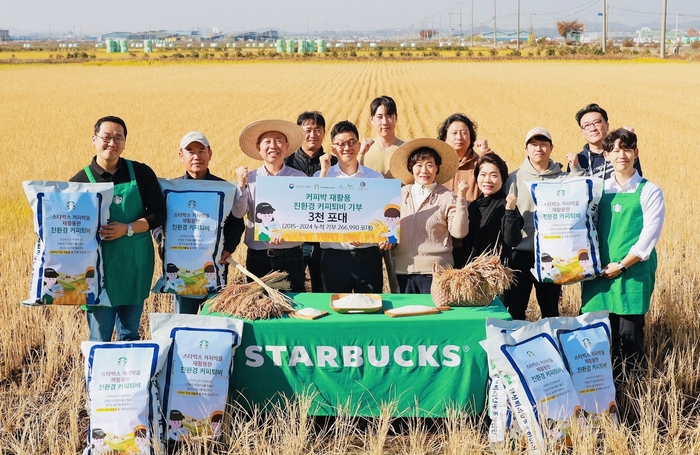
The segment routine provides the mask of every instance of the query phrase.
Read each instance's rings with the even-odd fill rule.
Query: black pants
[[[322,251],[318,242],[307,242],[302,245],[303,253],[304,267],[308,269],[311,282],[311,292],[318,293],[324,292],[322,277],[321,259]]]
[[[323,292],[332,293],[381,293],[383,285],[382,255],[378,247],[370,247],[351,250],[329,249],[322,249],[321,265],[323,282]]]
[[[291,284],[291,292],[305,292],[305,278],[303,256],[302,250],[300,246],[287,249],[259,250],[248,249],[246,261],[246,268],[252,273],[260,278],[272,271],[283,271],[288,273],[288,279]]]
[[[532,288],[534,285],[537,301],[543,317],[552,317],[559,316],[559,301],[561,293],[561,285],[538,282],[532,274],[530,270],[534,265],[534,254],[530,252],[513,250],[511,256],[508,266],[515,270],[515,277],[517,281],[511,288],[505,291],[502,297],[504,305],[507,307],[512,318],[516,320],[526,320],[525,316]]]
[[[433,276],[425,274],[397,274],[401,294],[430,294]]]
[[[622,371],[622,363],[628,369],[643,365],[644,357],[644,335],[645,315],[621,315],[610,313],[609,317],[611,328],[611,352],[614,368],[614,376],[620,379]]]

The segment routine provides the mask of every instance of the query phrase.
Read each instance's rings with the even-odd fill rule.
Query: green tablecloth
[[[373,314],[339,314],[330,309],[330,294],[293,294],[293,298],[303,306],[328,311],[329,315],[313,321],[288,318],[245,322],[242,343],[235,356],[232,384],[233,398],[248,407],[255,405],[262,407],[280,399],[280,394],[290,397],[303,393],[314,394],[314,402],[310,413],[317,415],[336,415],[339,404],[346,406],[346,412],[363,416],[378,416],[383,404],[394,402],[398,405],[394,414],[404,416],[443,417],[449,407],[456,407],[471,414],[480,413],[484,408],[488,375],[486,355],[478,343],[485,338],[485,321],[487,317],[509,319],[510,315],[497,298],[489,307],[459,308],[433,315],[392,318],[381,312]],[[383,296],[383,310],[408,305],[433,305],[429,295],[408,295],[388,294]],[[206,305],[202,314],[217,315],[208,312]]]

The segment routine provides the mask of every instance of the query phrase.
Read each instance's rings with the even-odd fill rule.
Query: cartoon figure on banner
[[[557,283],[561,278],[561,274],[559,270],[553,266],[553,258],[547,253],[542,253],[541,258],[541,263],[543,280],[541,281],[548,283]]]
[[[47,268],[44,272],[44,279],[42,293],[42,304],[53,304],[54,298],[62,297],[64,294],[64,290],[62,285],[57,283],[58,275],[57,271],[52,268]]]
[[[257,205],[255,211],[255,224],[258,234],[258,241],[269,241],[274,238],[282,238],[282,231],[281,226],[278,221],[275,220],[274,215],[275,209],[268,203],[264,202]]]
[[[186,285],[182,279],[178,277],[179,268],[173,263],[168,263],[166,267],[166,282],[163,288],[162,292],[176,293],[180,292],[185,289]]]
[[[180,438],[188,436],[189,432],[187,428],[183,426],[183,421],[184,417],[182,413],[178,410],[170,410],[169,423],[170,428],[168,434],[168,440],[173,441],[179,441]]]
[[[82,291],[82,294],[85,294],[86,299],[85,302],[86,305],[90,305],[95,304],[95,272],[94,267],[91,266],[86,269],[85,274],[85,283],[86,289]]]
[[[134,430],[134,442],[138,448],[137,455],[150,455],[151,451],[147,436],[147,430],[146,426],[142,425],[137,425]]]
[[[204,270],[204,274],[207,281],[206,287],[208,292],[211,293],[215,291],[217,287],[216,272],[215,267],[213,262],[206,262],[203,269]]]
[[[222,430],[222,425],[223,413],[220,409],[212,413],[211,420],[211,428],[214,438],[220,437]]]
[[[379,235],[387,238],[387,242],[391,244],[397,244],[398,240],[398,234],[400,227],[400,207],[396,204],[389,204],[385,207],[384,212],[385,224],[386,224],[388,231]]]
[[[93,453],[100,454],[105,454],[113,450],[105,443],[106,433],[100,428],[94,428],[92,431],[92,447],[94,451]]]

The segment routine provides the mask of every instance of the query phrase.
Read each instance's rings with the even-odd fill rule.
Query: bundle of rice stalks
[[[485,306],[490,304],[496,296],[501,294],[515,282],[513,270],[503,265],[497,253],[493,251],[488,251],[475,258],[462,269],[455,269],[451,267],[437,267],[433,275],[433,299],[436,300],[435,294],[440,294],[443,300],[442,304],[447,304],[451,306]]]
[[[212,299],[211,310],[235,317],[245,318],[249,320],[268,319],[282,316],[286,312],[293,312],[294,300],[280,291],[288,291],[291,283],[287,280],[288,272],[273,271],[260,279],[251,273],[230,257],[228,261],[244,274],[254,280],[250,283],[239,282],[227,284],[217,296]]]

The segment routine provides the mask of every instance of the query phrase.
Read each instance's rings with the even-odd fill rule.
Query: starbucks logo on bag
[[[566,191],[562,189],[558,190],[557,191],[557,196],[562,197],[566,195]]]
[[[612,209],[613,209],[614,212],[619,213],[623,210],[623,208],[621,204],[615,204]]]
[[[127,358],[125,357],[120,357],[117,362],[119,366],[125,366],[127,363]]]
[[[113,203],[116,204],[121,204],[123,200],[123,199],[121,195],[115,195],[113,198]]]
[[[195,200],[192,200],[188,201],[188,206],[191,210],[192,209],[196,208],[197,204]]]
[[[76,207],[76,202],[73,201],[69,201],[66,203],[66,207],[68,211],[71,211],[75,209]]]
[[[204,350],[208,349],[209,345],[209,342],[206,340],[201,340],[199,344],[200,349],[204,349]]]

